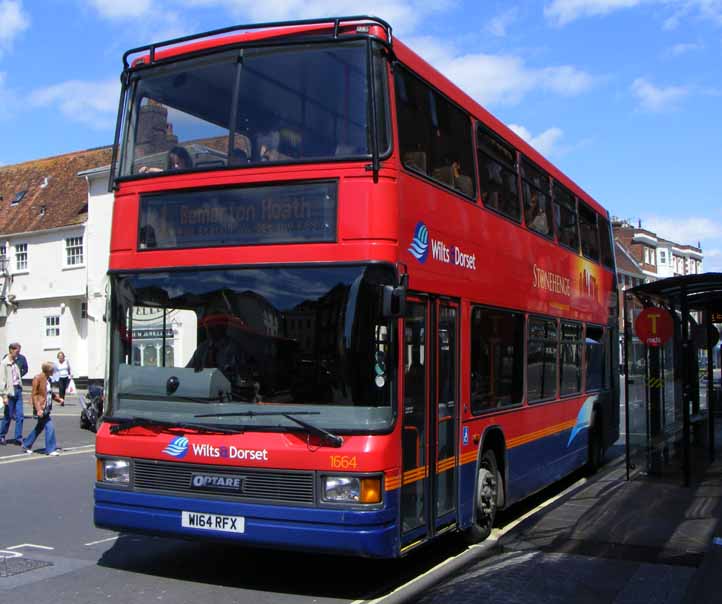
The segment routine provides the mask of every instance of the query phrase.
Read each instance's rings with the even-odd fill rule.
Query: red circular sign
[[[674,330],[674,322],[672,317],[668,311],[664,309],[655,307],[650,307],[643,310],[637,318],[635,322],[635,331],[638,338],[646,345],[655,347],[664,345],[673,336]]]

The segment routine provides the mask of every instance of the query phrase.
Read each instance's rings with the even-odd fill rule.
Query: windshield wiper
[[[331,446],[335,448],[341,447],[343,443],[343,438],[324,429],[299,419],[288,413],[283,413],[282,415],[304,428],[310,433],[320,437],[320,438]]]
[[[267,416],[276,416],[281,415],[294,422],[305,429],[306,431],[319,437],[326,443],[335,448],[341,447],[343,443],[343,438],[324,429],[297,418],[296,415],[319,415],[321,412],[307,411],[299,411],[292,415],[291,413],[274,411],[262,412],[247,411],[245,412],[236,412],[212,414],[199,414],[193,416],[198,418],[211,417],[244,417]]]
[[[111,434],[115,434],[121,431],[130,429],[134,427],[149,426],[165,427],[165,428],[194,430],[206,433],[241,434],[244,430],[230,427],[214,426],[185,422],[174,422],[140,417],[122,418],[109,418],[105,417],[103,421],[116,422],[110,429]]]

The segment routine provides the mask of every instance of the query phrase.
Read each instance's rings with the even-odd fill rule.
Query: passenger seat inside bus
[[[449,185],[467,195],[468,196],[474,196],[474,191],[473,182],[471,177],[461,174],[455,177],[452,166],[443,166],[433,170],[432,177],[439,181]]]
[[[278,154],[280,159],[296,159],[302,156],[301,143],[302,145],[302,135],[298,130],[291,128],[282,128],[279,132]]]

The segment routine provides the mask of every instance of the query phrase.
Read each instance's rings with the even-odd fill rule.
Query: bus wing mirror
[[[408,286],[408,275],[406,274],[401,276],[400,281],[400,285],[396,286],[390,285],[383,286],[383,302],[382,311],[385,318],[395,318],[404,316],[406,309],[406,298]]]

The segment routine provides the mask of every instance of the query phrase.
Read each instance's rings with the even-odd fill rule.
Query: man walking
[[[8,355],[4,357],[0,363],[0,395],[3,405],[3,418],[0,424],[0,445],[6,445],[6,436],[9,429],[10,421],[15,420],[15,444],[22,444],[22,430],[24,417],[23,409],[21,371],[16,361],[21,346],[16,343],[10,343]]]
[[[21,346],[18,342],[16,344],[18,348],[18,353],[16,359],[16,363],[20,371],[21,378],[25,376],[28,372],[28,365],[27,360],[25,356],[21,354]]]

